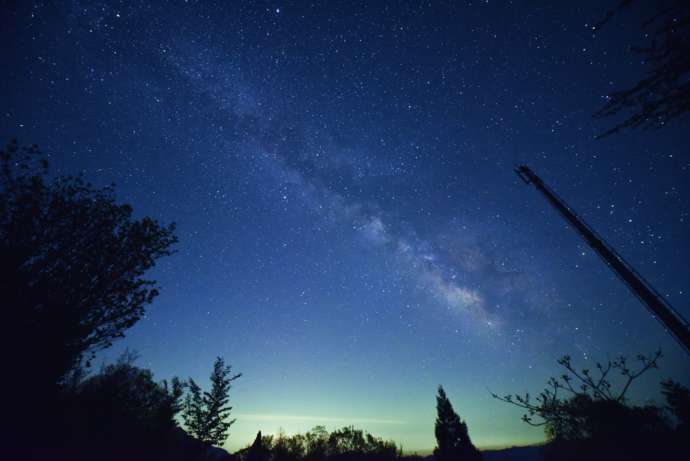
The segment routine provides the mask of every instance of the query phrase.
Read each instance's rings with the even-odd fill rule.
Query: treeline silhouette
[[[258,433],[253,443],[248,447],[237,452],[240,461],[353,461],[357,460],[372,461],[393,461],[402,455],[401,451],[394,442],[383,440],[361,430],[350,427],[344,427],[329,433],[324,426],[317,426],[305,433],[288,436],[282,433],[275,437]]]

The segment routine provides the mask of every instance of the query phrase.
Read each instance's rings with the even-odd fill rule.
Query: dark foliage
[[[649,404],[642,406],[630,405],[625,397],[634,381],[650,370],[656,368],[662,353],[658,352],[650,358],[640,355],[638,359],[640,366],[635,370],[630,367],[624,356],[604,364],[597,363],[597,372],[593,373],[589,369],[576,370],[567,355],[558,361],[567,370],[560,378],[550,378],[547,388],[533,398],[529,394],[500,396],[492,394],[495,398],[527,410],[522,419],[533,426],[543,426],[549,443],[544,451],[545,459],[561,460],[580,459],[600,460],[623,459],[633,460],[650,459],[660,456],[673,456],[678,454],[684,440],[680,432],[684,416],[689,410],[687,389],[671,381],[664,384],[664,392],[672,413],[678,417],[679,424],[675,425],[671,422],[665,409]],[[619,386],[612,385],[612,374],[617,373],[621,381]]]
[[[100,373],[87,379],[69,392],[65,398],[65,421],[69,428],[65,433],[62,452],[74,459],[91,459],[95,456],[104,460],[139,459],[177,459],[173,449],[179,443],[180,433],[174,418],[180,409],[180,400],[183,393],[183,384],[176,377],[169,383],[165,381],[158,383],[154,381],[151,371],[133,366],[133,355],[125,355],[115,364],[104,367]]]
[[[345,427],[330,433],[328,437],[327,450],[329,460],[338,461],[370,460],[371,461],[393,460],[399,455],[399,451],[393,442],[385,441],[361,430],[356,429],[352,427]]]
[[[437,442],[437,447],[434,452],[434,456],[437,461],[451,461],[482,460],[481,454],[472,443],[469,436],[466,423],[460,419],[446,395],[442,386],[439,386],[437,397],[437,418],[435,424],[435,434]]]
[[[21,379],[3,383],[5,394],[14,396],[5,408],[5,417],[13,422],[10,439],[20,446],[35,437],[36,414],[60,415],[60,388],[67,384],[84,359],[88,360],[95,351],[109,346],[142,316],[145,308],[158,294],[155,281],[144,279],[144,275],[160,257],[171,254],[170,248],[176,241],[173,225],[163,227],[150,218],[133,219],[131,206],[116,204],[112,187],[97,189],[79,177],[49,177],[47,160],[36,146],[21,147],[14,140],[0,154],[0,290],[2,294],[3,320],[2,348],[7,351],[5,367]]]
[[[103,367],[99,373],[79,382],[74,382],[62,392],[60,427],[52,427],[60,434],[59,443],[33,450],[40,443],[35,443],[21,453],[21,459],[46,459],[80,461],[97,459],[107,461],[131,460],[202,461],[232,461],[232,457],[226,451],[213,447],[190,436],[178,426],[176,416],[180,411],[184,385],[177,377],[167,381],[156,382],[149,370],[134,366],[135,355],[126,352],[117,363]]]
[[[299,435],[288,437],[281,433],[273,440],[271,437],[270,442],[272,442],[272,455],[273,461],[299,461],[304,459],[306,451],[305,449],[303,437]],[[325,443],[322,450],[320,450],[322,454],[325,454]]]
[[[543,461],[543,456],[544,446],[540,445],[536,445],[534,446],[526,446],[495,450],[488,450],[482,451],[482,456],[485,461]]]
[[[344,427],[330,433],[322,426],[317,426],[306,433],[289,436],[280,433],[277,437],[263,436],[259,432],[253,444],[239,453],[242,461],[349,461],[362,460],[369,461],[390,461],[398,459],[401,455],[400,451],[393,442],[383,440],[363,431],[350,427]]]
[[[690,111],[690,3],[686,0],[672,0],[658,3],[658,12],[644,23],[645,36],[649,37],[649,42],[642,46],[633,48],[651,68],[650,72],[642,79],[630,88],[620,90],[608,95],[606,104],[595,113],[596,119],[624,113],[628,114],[624,120],[598,137],[604,137],[628,128],[659,128],[665,126],[669,121],[685,115]],[[622,0],[616,9],[608,12],[605,18],[593,27],[598,31],[613,18],[618,11],[636,3],[635,0]]]
[[[158,293],[154,282],[143,278],[144,273],[162,256],[170,254],[169,248],[176,240],[173,234],[174,226],[163,227],[150,218],[132,220],[132,207],[115,203],[112,187],[96,189],[80,177],[62,177],[49,181],[47,174],[47,163],[36,146],[21,148],[13,141],[0,154],[0,250],[3,254],[0,279],[7,325],[11,325],[14,334],[26,340],[18,348],[22,357],[16,357],[18,363],[30,363],[39,358],[43,364],[41,368],[48,382],[57,383],[80,361],[84,354],[108,346],[142,316],[145,307]]]
[[[203,392],[193,379],[188,380],[189,391],[185,400],[183,416],[187,430],[192,436],[209,445],[220,445],[226,440],[229,428],[235,421],[227,419],[232,409],[228,404],[229,400],[229,393],[232,381],[240,378],[241,374],[231,375],[231,366],[226,366],[222,358],[218,357],[214,363],[213,371],[210,377],[211,385],[211,391]]]
[[[249,447],[244,455],[243,459],[246,461],[269,461],[271,458],[270,436],[269,438],[262,437],[261,431],[259,431],[256,436],[254,441],[250,447]]]
[[[682,437],[687,440],[690,435],[690,390],[676,382],[670,379],[661,383],[663,394],[667,403],[666,410],[671,413],[677,425],[677,430]]]

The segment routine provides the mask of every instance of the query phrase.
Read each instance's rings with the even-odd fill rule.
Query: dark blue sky
[[[118,197],[140,213],[179,224],[178,253],[160,262],[152,275],[161,282],[162,292],[143,320],[105,358],[134,347],[159,379],[176,375],[205,381],[215,355],[222,355],[244,375],[233,391],[236,422],[227,445],[232,450],[250,442],[257,430],[296,432],[323,422],[329,429],[351,423],[420,451],[433,448],[434,388],[442,383],[479,447],[541,441],[542,434],[519,421],[520,412],[490,398],[487,388],[500,393],[538,390],[557,367],[554,360],[567,353],[584,366],[591,359],[664,350],[661,370],[638,388],[639,397],[653,395],[662,376],[690,382],[686,355],[535,190],[525,186],[511,171],[515,164],[529,164],[682,312],[689,316],[690,156],[686,120],[657,131],[633,131],[595,141],[615,121],[591,119],[606,94],[634,83],[646,69],[628,47],[639,42],[644,11],[625,11],[595,37],[590,28],[611,7],[604,2],[212,2],[74,1],[68,2],[15,2],[2,8],[1,136],[41,145],[58,173],[82,172],[96,184],[117,183]]]

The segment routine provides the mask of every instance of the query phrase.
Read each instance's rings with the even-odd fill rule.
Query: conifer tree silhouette
[[[435,425],[435,434],[437,442],[437,447],[434,451],[435,461],[458,461],[481,460],[481,454],[472,443],[469,436],[466,423],[459,418],[447,396],[442,386],[439,386],[437,397],[437,417]]]
[[[228,404],[229,400],[229,392],[232,381],[239,378],[241,374],[231,375],[231,367],[226,365],[222,357],[217,357],[214,363],[213,371],[210,377],[211,385],[211,390],[202,393],[201,389],[193,379],[188,379],[188,391],[184,405],[183,417],[187,431],[196,438],[209,445],[220,445],[227,439],[229,427],[236,421],[227,419],[232,409]]]

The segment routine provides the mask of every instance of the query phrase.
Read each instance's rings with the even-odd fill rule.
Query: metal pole
[[[558,211],[575,229],[618,277],[623,281],[630,290],[665,327],[679,343],[686,353],[690,354],[690,325],[663,297],[612,248],[591,228],[528,167],[523,165],[515,169],[519,177],[528,184],[534,185]]]

